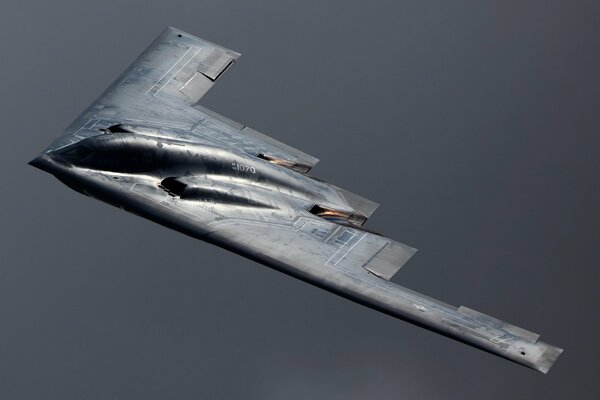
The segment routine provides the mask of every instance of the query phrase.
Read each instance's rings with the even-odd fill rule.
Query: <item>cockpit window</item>
[[[81,144],[76,144],[60,152],[59,156],[67,163],[81,167],[102,170],[117,172],[122,172],[139,173],[148,171],[154,168],[154,154],[150,149],[146,149],[121,143],[85,143]]]
[[[81,161],[85,159],[93,153],[92,150],[82,145],[78,145],[68,150],[63,152],[61,155],[69,161],[74,162]]]

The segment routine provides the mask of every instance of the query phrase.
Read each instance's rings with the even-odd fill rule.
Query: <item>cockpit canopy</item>
[[[138,173],[150,171],[156,167],[155,153],[149,149],[144,149],[137,146],[132,146],[125,144],[121,144],[114,146],[101,145],[99,146],[92,146],[88,143],[80,142],[58,152],[58,157],[70,164],[86,168],[117,172],[123,172]]]

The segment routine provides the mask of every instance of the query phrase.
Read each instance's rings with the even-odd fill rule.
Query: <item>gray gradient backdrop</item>
[[[326,2],[284,1],[105,1],[96,6],[79,1],[7,1],[0,6],[0,30],[2,213],[0,252],[0,399],[599,399],[598,371],[599,349],[599,210],[600,3],[596,1],[330,1]],[[567,349],[547,376],[543,375],[373,311],[212,246],[194,240],[75,193],[50,176],[26,165],[86,106],[94,100],[166,25],[172,25],[245,54],[240,61],[206,97],[203,104],[322,159],[313,174],[382,203],[367,227],[421,249],[393,281],[451,303],[468,306],[542,334],[544,340]]]

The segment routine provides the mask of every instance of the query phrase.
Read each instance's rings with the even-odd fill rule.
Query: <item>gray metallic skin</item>
[[[191,236],[217,245],[364,305],[542,372],[548,371],[563,350],[538,340],[539,335],[462,306],[457,308],[402,287],[389,281],[416,250],[361,227],[378,205],[374,202],[306,175],[318,159],[203,108],[196,103],[238,57],[238,53],[169,27],[138,58],[127,71],[52,144],[29,164],[52,174],[73,189]]]

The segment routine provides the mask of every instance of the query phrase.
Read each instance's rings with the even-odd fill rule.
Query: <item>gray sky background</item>
[[[2,190],[0,235],[0,397],[4,399],[182,399],[600,399],[597,371],[600,316],[599,227],[600,5],[598,1],[240,1],[102,1],[7,1],[0,6],[0,98]],[[465,305],[542,334],[543,340],[567,349],[546,376],[363,307],[212,246],[199,242],[75,193],[50,176],[25,165],[112,82],[167,24],[244,53],[237,64],[205,98],[204,105],[322,159],[312,174],[382,203],[367,227],[421,249],[393,281],[456,305]]]

